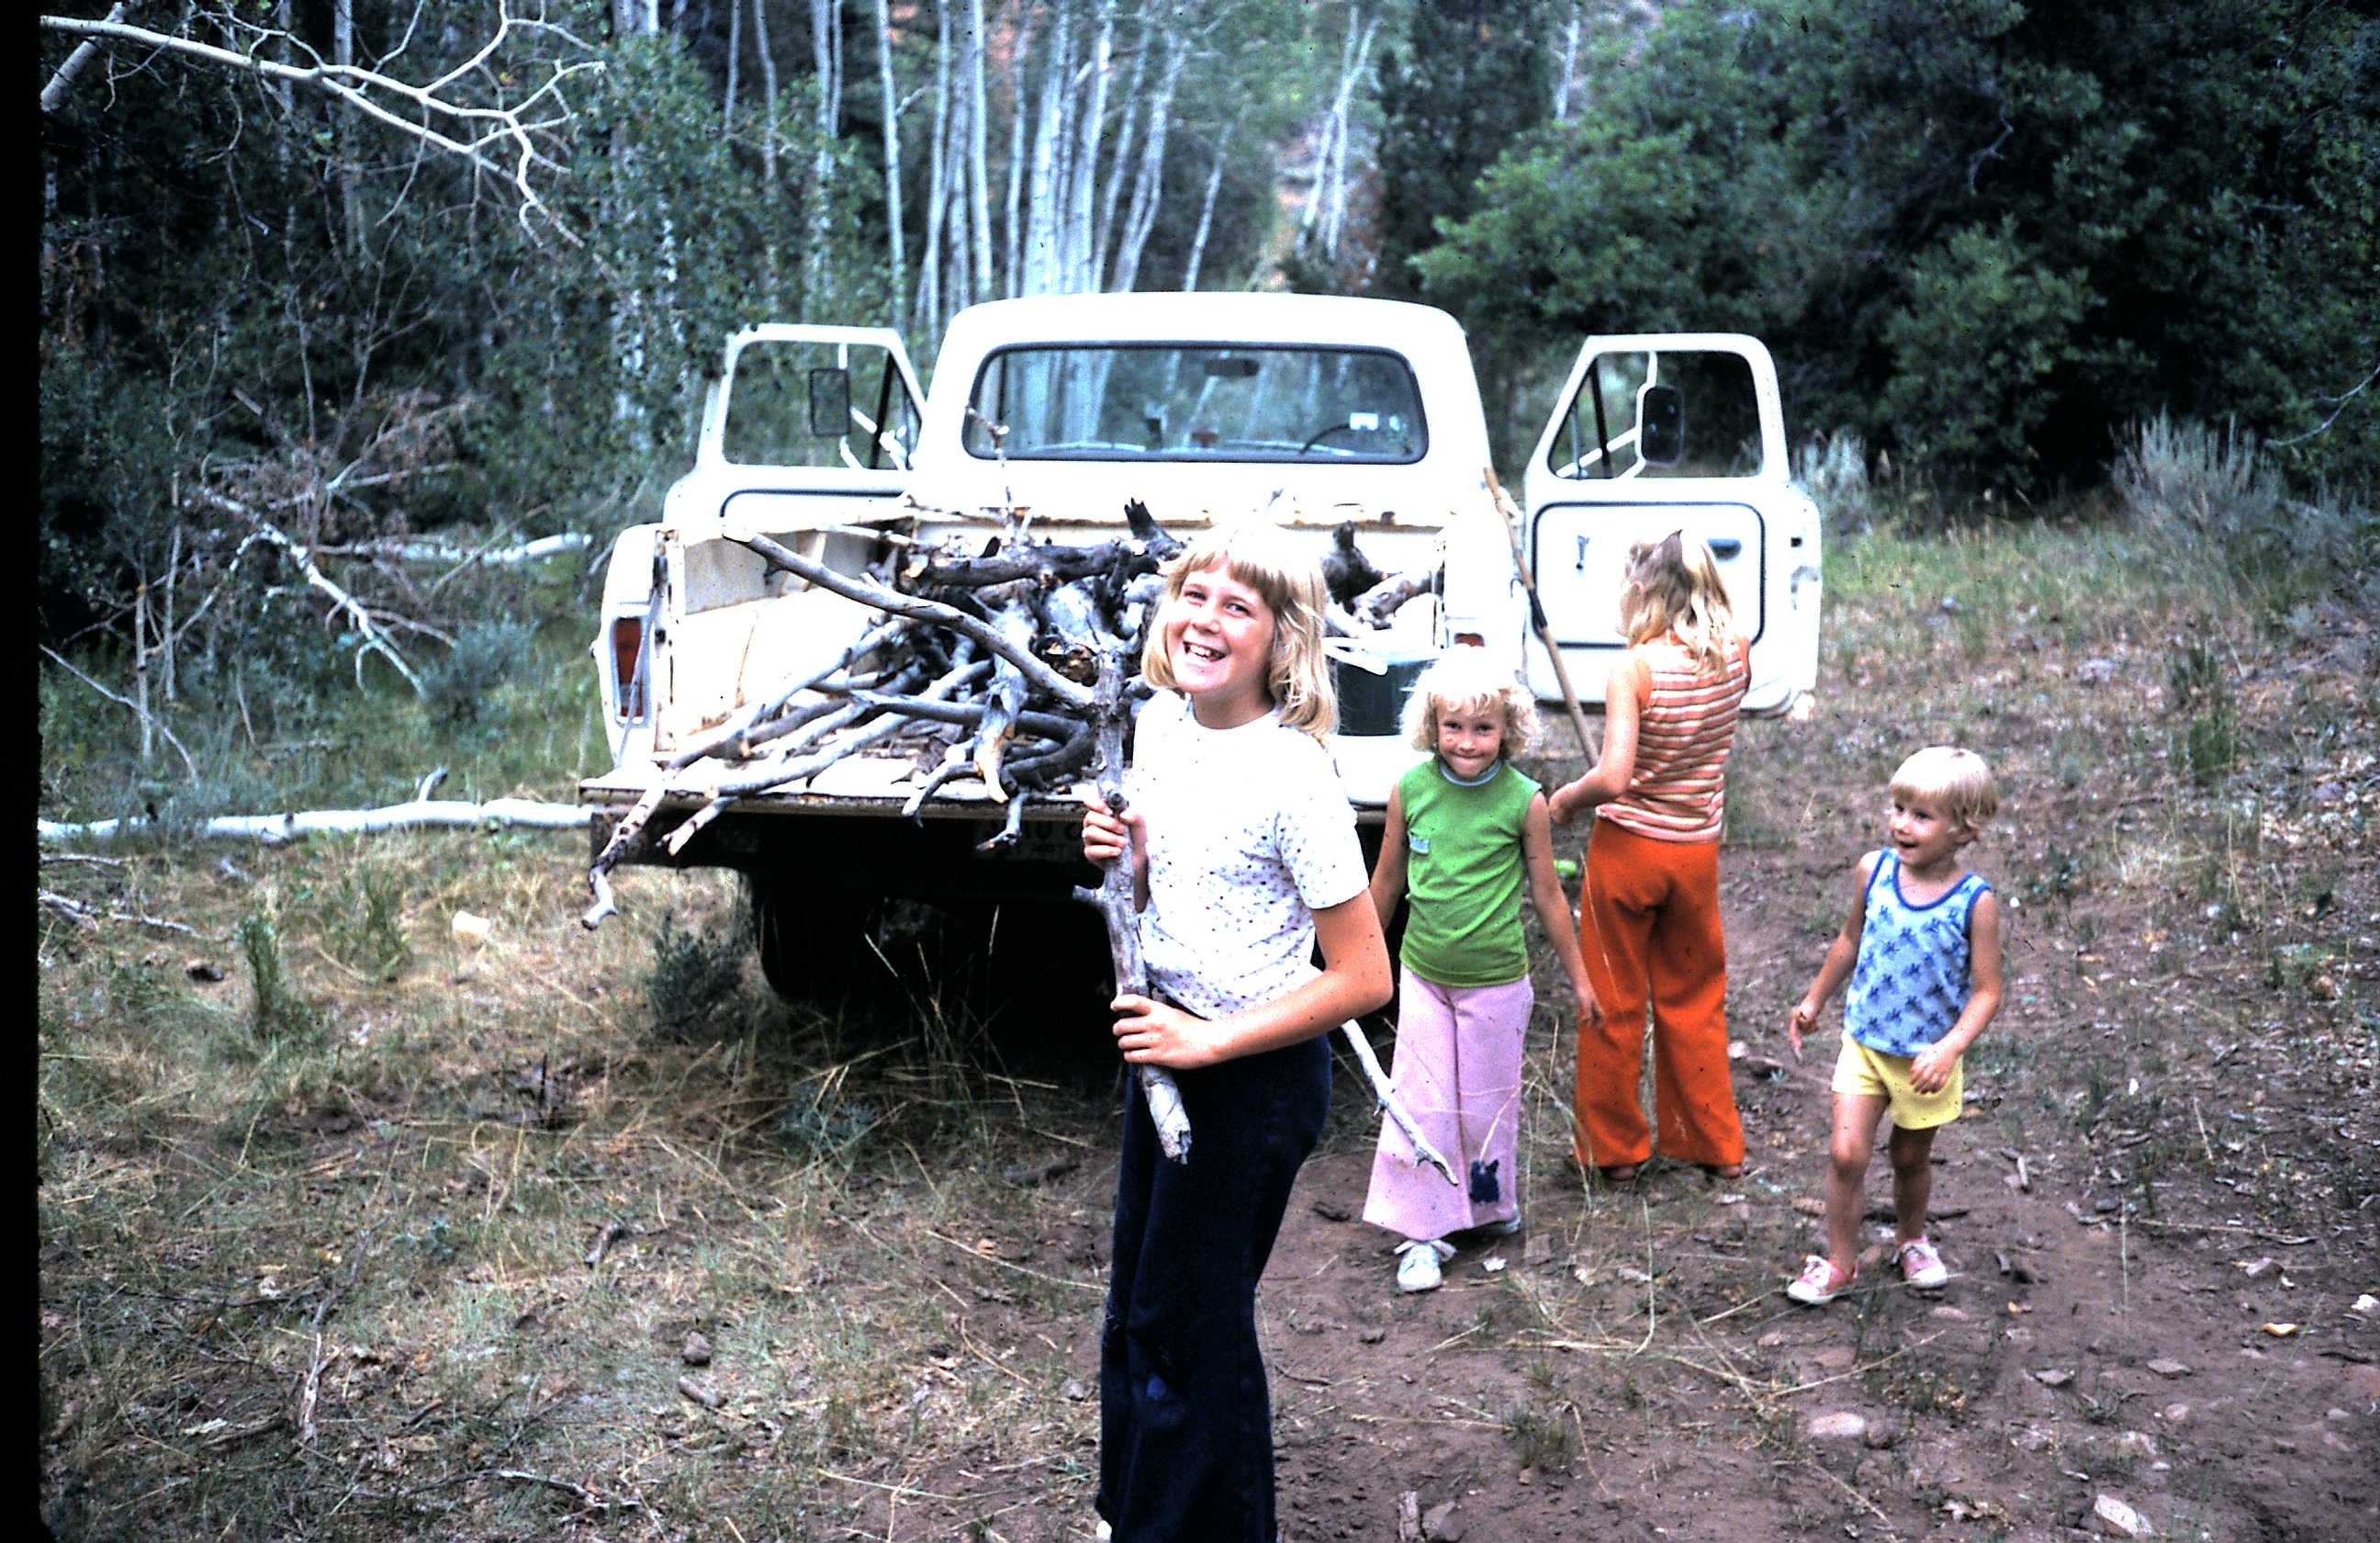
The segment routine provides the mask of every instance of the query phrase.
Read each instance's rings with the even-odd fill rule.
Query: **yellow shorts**
[[[1963,1088],[1962,1062],[1954,1062],[1947,1085],[1935,1093],[1920,1093],[1911,1084],[1910,1075],[1913,1058],[1883,1053],[1863,1044],[1847,1033],[1843,1034],[1831,1085],[1834,1093],[1885,1097],[1895,1126],[1907,1131],[1935,1127],[1955,1121],[1961,1112]]]

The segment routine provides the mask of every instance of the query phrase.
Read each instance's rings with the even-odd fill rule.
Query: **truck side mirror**
[[[1662,467],[1675,467],[1683,457],[1683,415],[1682,394],[1677,387],[1656,384],[1645,387],[1640,395],[1638,448],[1641,459],[1646,464]]]
[[[848,371],[836,367],[812,367],[808,372],[808,415],[809,434],[823,438],[840,438],[848,431],[851,421],[851,389]]]

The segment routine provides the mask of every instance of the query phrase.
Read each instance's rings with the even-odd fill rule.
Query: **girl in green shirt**
[[[1534,740],[1538,723],[1530,693],[1478,649],[1451,650],[1416,681],[1406,706],[1405,727],[1414,747],[1432,753],[1398,781],[1369,893],[1385,929],[1402,898],[1409,910],[1400,955],[1399,1021],[1391,1081],[1398,1100],[1429,1141],[1466,1175],[1459,1187],[1422,1166],[1404,1133],[1383,1122],[1364,1219],[1398,1235],[1397,1289],[1413,1293],[1438,1286],[1456,1233],[1510,1235],[1521,1223],[1514,1185],[1524,1040],[1534,1000],[1521,909],[1524,893],[1554,945],[1583,1013],[1595,1011],[1572,909],[1555,866],[1547,801],[1539,785],[1509,764]]]

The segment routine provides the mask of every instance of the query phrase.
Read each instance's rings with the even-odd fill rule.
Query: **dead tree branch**
[[[582,242],[540,197],[534,178],[563,175],[559,164],[541,147],[544,137],[568,125],[576,115],[563,92],[571,78],[606,67],[596,58],[548,61],[543,80],[510,104],[474,105],[455,92],[458,81],[489,74],[503,81],[510,72],[492,67],[497,55],[518,35],[549,33],[590,55],[595,51],[556,23],[516,17],[500,4],[496,30],[471,56],[427,84],[415,85],[377,69],[322,61],[296,64],[264,56],[268,48],[288,48],[311,57],[312,51],[289,31],[232,21],[249,35],[246,48],[234,49],[123,22],[120,6],[103,20],[43,15],[39,23],[45,30],[83,40],[84,46],[112,45],[148,50],[322,92],[341,105],[509,185],[518,203],[517,216],[527,228],[533,210],[572,246]],[[42,92],[42,109],[54,112],[87,60],[79,46]],[[408,116],[386,102],[400,103],[419,116]]]

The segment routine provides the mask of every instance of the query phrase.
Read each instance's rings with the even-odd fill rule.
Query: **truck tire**
[[[817,880],[808,875],[772,870],[747,874],[756,947],[762,976],[781,1000],[824,1003],[892,984],[894,978],[876,943],[885,902]]]

